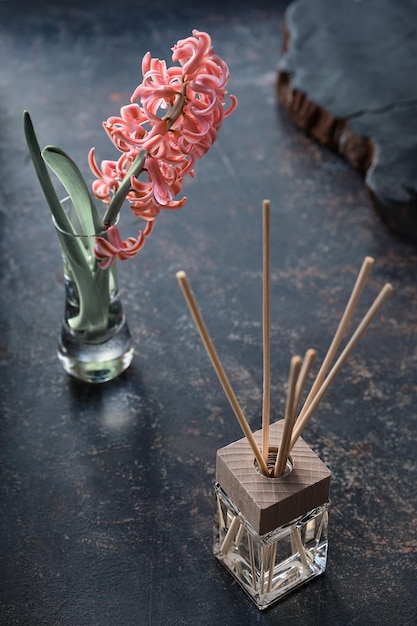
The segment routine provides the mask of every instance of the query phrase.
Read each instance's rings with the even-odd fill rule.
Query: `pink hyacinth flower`
[[[92,147],[88,155],[88,162],[91,170],[98,180],[93,182],[93,191],[95,196],[99,199],[105,202],[109,202],[111,193],[113,193],[118,189],[121,176],[120,163],[113,161],[105,160],[101,162],[102,171],[98,166],[95,159],[95,149]]]
[[[200,69],[206,56],[212,55],[211,38],[207,33],[195,30],[192,33],[193,36],[182,40],[179,40],[176,45],[172,48],[173,52],[172,57],[173,61],[178,61],[183,67],[183,73],[186,75],[187,79],[191,79]]]
[[[148,119],[142,108],[136,102],[125,106],[120,109],[120,117],[114,116],[109,117],[107,121],[102,124],[110,138],[119,150],[123,152],[129,152],[131,148],[132,143],[139,141],[146,135],[146,130],[143,126],[148,120]]]
[[[150,221],[143,232],[139,231],[137,238],[131,237],[124,241],[121,238],[118,228],[113,225],[108,228],[107,232],[108,240],[103,237],[96,237],[94,250],[96,258],[98,259],[98,265],[103,269],[109,268],[117,258],[120,260],[126,260],[131,258],[136,255],[143,246],[147,237],[150,233],[153,227],[153,222]]]

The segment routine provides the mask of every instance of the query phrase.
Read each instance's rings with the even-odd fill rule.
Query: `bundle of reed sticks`
[[[263,395],[262,418],[262,445],[260,449],[233,390],[207,329],[184,270],[178,271],[176,276],[189,308],[199,334],[235,415],[262,471],[267,476],[276,478],[283,475],[292,449],[343,366],[387,298],[393,291],[392,284],[386,283],[382,288],[336,360],[336,355],[345,336],[375,259],[369,256],[364,259],[349,299],[334,336],[303,405],[299,409],[303,393],[317,353],[314,349],[307,350],[304,357],[293,356],[290,363],[285,408],[284,425],[273,470],[268,469],[270,412],[270,208],[270,200],[263,200],[263,208],[263,349]]]

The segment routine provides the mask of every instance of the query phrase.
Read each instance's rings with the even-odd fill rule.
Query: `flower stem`
[[[164,117],[163,120],[166,121],[167,126],[167,130],[170,130],[172,126],[183,112],[183,108],[186,101],[186,82],[183,82],[180,94],[176,101],[172,106],[168,112]]]
[[[131,187],[131,177],[138,177],[143,170],[147,154],[147,150],[142,150],[136,157],[132,165],[128,171],[118,189],[112,198],[103,217],[103,224],[105,228],[107,228],[114,223],[125,199]]]

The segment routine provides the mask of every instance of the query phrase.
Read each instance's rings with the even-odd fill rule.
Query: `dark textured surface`
[[[276,104],[275,81],[285,3],[153,3],[149,9],[137,2],[0,2],[0,113],[1,309],[0,446],[1,478],[0,624],[100,626],[252,624],[414,624],[416,616],[416,329],[417,294],[415,249],[394,239],[370,209],[361,178],[339,157],[314,143],[295,128]],[[64,301],[59,249],[48,212],[27,155],[22,129],[22,111],[29,108],[43,144],[54,143],[71,153],[88,177],[86,154],[95,144],[100,158],[114,158],[100,121],[117,112],[137,84],[140,60],[146,49],[165,59],[176,39],[187,36],[193,27],[207,29],[233,71],[229,90],[239,96],[239,109],[224,125],[217,144],[197,168],[196,177],[187,183],[188,203],[180,213],[163,214],[139,258],[119,268],[123,299],[137,349],[132,368],[117,381],[95,389],[68,379],[54,356]],[[261,615],[211,554],[215,450],[242,436],[198,337],[175,279],[176,270],[185,268],[231,382],[254,430],[260,427],[262,376],[261,289],[261,206],[264,196],[272,201],[272,421],[282,418],[289,357],[314,346],[323,357],[365,254],[377,259],[359,309],[362,313],[383,282],[392,281],[396,290],[353,355],[303,436],[332,471],[329,566],[326,574]]]
[[[413,0],[395,2],[391,0],[339,1],[336,10],[333,0],[296,0],[287,10],[285,24],[287,35],[284,54],[280,63],[278,89],[281,101],[297,125],[328,146],[346,156],[353,166],[363,173],[373,206],[392,230],[417,243],[417,81],[417,3]]]

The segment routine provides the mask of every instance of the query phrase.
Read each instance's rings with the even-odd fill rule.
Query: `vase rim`
[[[83,239],[89,239],[101,236],[105,236],[107,231],[104,227],[100,232],[96,233],[84,233],[70,232],[62,228],[58,225],[54,216],[52,214],[52,221],[55,229],[65,236]],[[65,203],[71,202],[70,196],[66,196],[60,200],[61,204],[65,207]],[[120,215],[119,213],[113,225],[117,225]]]

